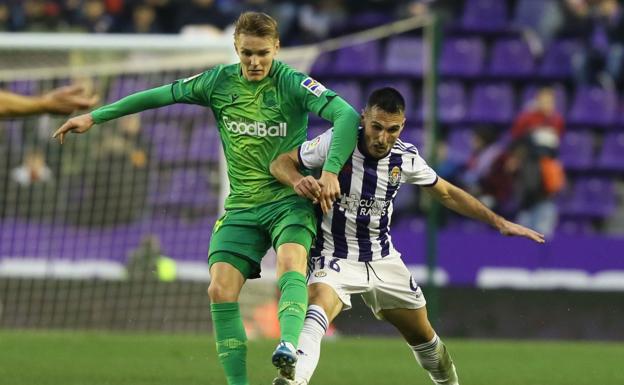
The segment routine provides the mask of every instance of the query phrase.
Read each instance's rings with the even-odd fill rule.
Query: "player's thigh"
[[[421,289],[416,283],[408,269],[400,258],[389,258],[373,261],[368,264],[373,288],[373,290],[362,295],[365,302],[371,309],[378,319],[384,319],[382,311],[389,309],[420,309],[427,304]]]
[[[309,303],[313,303],[314,299],[310,288],[315,287],[319,290],[324,290],[328,287],[340,301],[342,310],[347,310],[351,308],[351,295],[364,293],[371,288],[367,279],[365,264],[357,261],[351,261],[337,258],[320,256],[311,258],[309,266],[308,283],[310,298]],[[331,310],[333,303],[329,301],[325,310]],[[323,293],[318,293],[319,298]]]
[[[245,279],[251,279],[260,277],[260,263],[270,246],[270,239],[268,233],[259,224],[250,210],[233,210],[228,212],[218,220],[214,227],[210,242],[209,255],[209,265],[211,266],[217,262],[229,263],[241,272]]]
[[[284,244],[293,243],[301,245],[307,254],[310,248],[313,239],[316,234],[316,217],[312,203],[307,199],[294,195],[272,203],[263,206],[258,210],[262,225],[266,227],[270,235],[272,244],[276,251]]]
[[[339,314],[343,307],[343,303],[333,287],[323,283],[316,283],[308,285],[309,305],[316,305],[322,307],[325,312],[330,323]]]
[[[383,318],[397,328],[407,342],[412,346],[428,342],[434,337],[434,331],[428,319],[426,307],[424,306],[418,309],[405,309],[401,308],[393,309],[385,309],[380,311]]]

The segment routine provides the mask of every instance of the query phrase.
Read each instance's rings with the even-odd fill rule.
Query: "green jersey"
[[[281,199],[295,193],[291,188],[283,185],[273,178],[269,170],[271,161],[279,154],[297,147],[305,141],[308,112],[312,112],[331,121],[334,127],[334,134],[328,156],[323,169],[334,174],[338,173],[355,148],[359,116],[355,110],[334,93],[313,79],[292,69],[279,61],[273,61],[268,77],[258,82],[250,82],[243,77],[239,64],[219,66],[198,75],[166,85],[130,95],[114,103],[100,107],[91,113],[94,123],[98,124],[126,115],[175,103],[190,103],[210,107],[214,112],[225,153],[230,184],[230,194],[225,203],[225,209],[245,208]]]
[[[268,202],[275,201],[294,194],[293,189],[278,182],[269,171],[270,164],[278,155],[301,145],[306,139],[308,111],[320,115],[322,110],[336,95],[308,76],[296,71],[279,61],[274,61],[267,77],[257,82],[249,81],[242,75],[239,64],[227,65],[220,65],[203,73],[173,83],[173,96],[176,102],[200,104],[211,108],[216,119],[227,163],[227,169],[230,185],[230,193],[225,204],[226,209],[245,208]]]

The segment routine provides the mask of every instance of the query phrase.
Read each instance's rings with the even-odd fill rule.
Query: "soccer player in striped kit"
[[[488,223],[505,235],[522,236],[540,243],[544,242],[543,235],[498,216],[469,194],[439,177],[418,154],[417,148],[398,139],[405,122],[405,103],[399,92],[392,88],[380,88],[371,94],[362,116],[362,127],[359,131],[357,146],[339,174],[341,197],[330,206],[320,199],[321,183],[311,176],[303,176],[299,168],[311,170],[321,168],[327,156],[334,130],[329,130],[299,147],[278,157],[271,165],[271,173],[284,184],[291,186],[299,195],[320,203],[324,214],[319,220],[316,243],[312,247],[308,285],[309,305],[298,347],[299,352],[295,381],[279,377],[274,380],[273,385],[307,385],[319,360],[321,340],[329,324],[340,312],[351,308],[350,295],[360,294],[377,318],[386,320],[396,327],[406,340],[419,364],[427,371],[435,384],[455,385],[459,383],[454,364],[446,348],[428,321],[424,296],[392,244],[389,229],[393,208],[393,201],[402,183],[418,184],[447,207],[462,214]]]

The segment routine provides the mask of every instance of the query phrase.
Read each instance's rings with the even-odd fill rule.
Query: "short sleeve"
[[[428,186],[434,186],[438,179],[436,172],[420,157],[415,147],[412,146],[408,148],[408,152],[403,155],[402,174],[401,178],[403,183],[414,184],[427,187]]]
[[[222,67],[223,66],[217,66],[209,70],[186,78],[178,80],[173,83],[172,90],[174,100],[179,103],[197,104],[206,106],[210,106],[210,95],[214,86],[217,77]]]
[[[327,157],[331,143],[333,132],[333,128],[332,128],[311,140],[304,142],[299,148],[298,156],[300,164],[305,168],[310,169],[316,169],[322,167]]]

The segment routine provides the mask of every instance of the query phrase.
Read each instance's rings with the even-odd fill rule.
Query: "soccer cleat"
[[[273,380],[272,385],[307,385],[307,382],[304,380],[294,380],[296,381],[286,379],[281,377],[278,377]]]
[[[278,379],[294,380],[295,370],[295,365],[297,361],[297,355],[295,347],[290,342],[280,341],[272,356],[272,362],[275,367],[278,368]],[[287,385],[282,382],[277,385]]]

